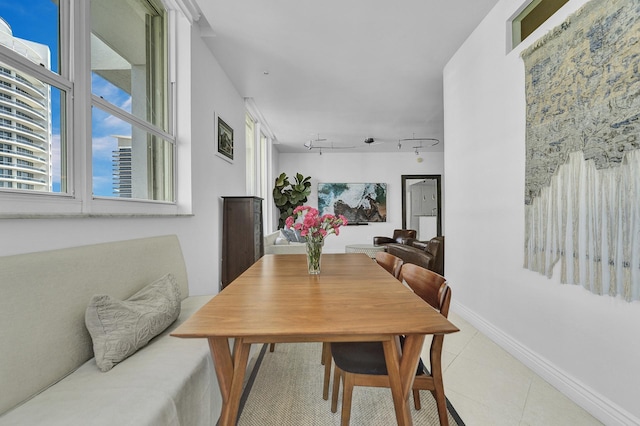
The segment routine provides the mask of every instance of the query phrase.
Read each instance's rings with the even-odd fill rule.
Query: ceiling
[[[349,147],[348,152],[397,152],[399,139],[436,138],[441,142],[432,147],[433,142],[423,142],[420,151],[444,151],[442,70],[446,63],[498,0],[324,0],[241,0],[196,0],[202,14],[199,22],[205,41],[242,97],[251,98],[266,121],[276,140],[278,152],[319,152],[305,148],[304,143],[318,138],[312,145],[338,148]],[[414,151],[419,141],[404,141],[401,151]],[[364,144],[366,138],[374,138],[375,144]]]

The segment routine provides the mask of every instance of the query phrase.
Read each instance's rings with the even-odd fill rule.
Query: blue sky
[[[32,41],[49,46],[51,53],[51,69],[57,71],[59,67],[57,62],[58,54],[58,32],[57,7],[52,0],[0,0],[0,16],[11,26],[14,37]],[[131,135],[131,126],[99,110],[94,108],[92,119],[93,133],[93,195],[104,195],[109,196],[113,194],[112,167],[112,152],[117,146],[117,140],[111,135]],[[60,99],[58,90],[52,90],[53,175],[53,192],[60,192]],[[131,99],[128,94],[112,85],[97,75],[92,75],[92,84],[94,93],[98,93],[111,103],[129,112]]]
[[[57,6],[50,0],[30,0],[26,1],[8,0],[0,0],[0,15],[12,28],[14,36],[39,43],[49,45],[51,52],[52,62],[57,58],[57,44],[58,22],[56,18],[57,14]],[[52,70],[57,71],[58,67],[56,62],[52,64]]]

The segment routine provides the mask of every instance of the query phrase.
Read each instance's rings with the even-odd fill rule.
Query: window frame
[[[508,20],[508,36],[510,41],[509,45],[511,50],[515,49],[519,44],[523,42],[541,26],[554,15],[570,1],[568,0],[527,0]],[[546,6],[547,1],[553,11],[523,38],[522,35],[521,25],[524,20],[538,8]],[[556,4],[560,2],[562,1],[562,4]]]
[[[180,182],[180,147],[176,124],[178,114],[176,89],[180,68],[186,71],[188,66],[177,63],[177,46],[180,42],[180,30],[185,33],[184,20],[189,26],[191,22],[179,13],[178,3],[162,1],[166,11],[167,45],[167,68],[168,132],[163,131],[93,95],[91,87],[91,63],[90,46],[91,28],[90,1],[78,0],[59,0],[60,35],[59,48],[60,60],[58,73],[44,69],[8,49],[4,50],[2,59],[7,65],[26,72],[66,93],[64,130],[66,139],[65,159],[67,166],[66,175],[67,187],[66,192],[37,192],[0,189],[0,218],[60,217],[79,216],[149,215],[154,216],[191,214],[191,199],[187,192],[190,188],[190,179]],[[93,105],[143,130],[173,143],[173,201],[165,201],[137,199],[121,199],[116,197],[94,196],[92,192],[92,138],[91,117]],[[182,72],[185,79],[189,72]]]

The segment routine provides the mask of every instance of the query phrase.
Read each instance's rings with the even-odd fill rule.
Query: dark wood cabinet
[[[223,216],[222,269],[221,278],[222,288],[224,288],[264,255],[264,248],[262,214],[262,198],[244,196],[246,197],[223,197]]]

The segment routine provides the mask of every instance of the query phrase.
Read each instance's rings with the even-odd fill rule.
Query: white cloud
[[[131,112],[132,101],[132,97],[130,95],[121,105],[120,107],[124,110]]]
[[[95,94],[100,96],[107,101],[120,108],[128,112],[131,112],[131,95],[96,74],[92,74],[92,92]]]
[[[93,137],[92,140],[92,146],[93,156],[95,157],[99,154],[102,156],[106,154],[110,156],[112,151],[114,151],[117,147],[117,140],[115,137],[108,135],[109,136]]]

